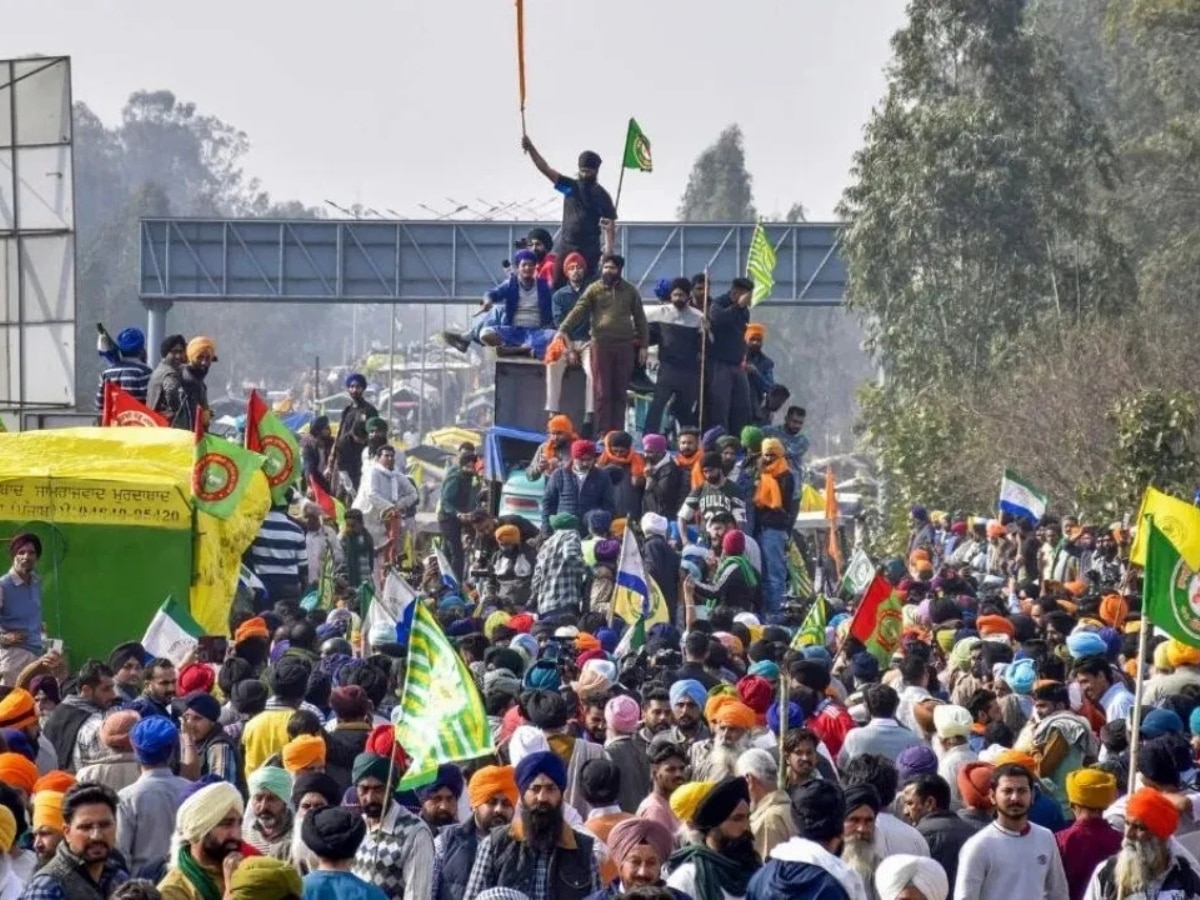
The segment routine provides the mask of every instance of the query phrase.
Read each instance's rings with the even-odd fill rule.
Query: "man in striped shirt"
[[[120,332],[115,339],[115,349],[105,357],[112,364],[102,372],[96,396],[96,410],[103,410],[104,387],[107,382],[114,382],[144,405],[146,399],[152,370],[146,363],[145,338],[143,333],[139,328],[129,327]]]
[[[298,600],[302,595],[307,576],[307,553],[305,536],[302,527],[287,516],[287,506],[276,506],[270,510],[248,551],[249,565],[264,584],[271,602],[282,600]]]

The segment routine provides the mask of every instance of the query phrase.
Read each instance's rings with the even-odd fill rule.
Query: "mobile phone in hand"
[[[201,636],[197,639],[197,661],[202,663],[219,664],[223,663],[227,654],[228,640],[225,636],[213,635]]]

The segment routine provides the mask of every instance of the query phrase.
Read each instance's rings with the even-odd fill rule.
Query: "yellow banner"
[[[0,521],[21,521],[40,520],[52,523],[95,525],[142,526],[174,530],[190,529],[192,525],[191,507],[187,499],[173,483],[132,484],[128,482],[66,478],[34,477],[0,479]]]

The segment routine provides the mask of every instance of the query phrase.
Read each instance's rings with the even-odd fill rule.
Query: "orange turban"
[[[732,728],[747,730],[754,728],[757,722],[756,713],[748,706],[739,700],[731,698],[716,710],[715,718],[710,720],[711,724]]]
[[[248,639],[257,638],[270,639],[270,633],[265,620],[260,617],[254,617],[243,622],[236,630],[234,636],[234,643],[236,644]]]
[[[991,798],[991,775],[994,768],[991,764],[980,762],[970,762],[961,768],[957,775],[957,785],[965,805],[978,809],[991,810],[994,805]]]
[[[1064,584],[1064,587],[1073,597],[1078,598],[1084,595],[1087,591],[1087,584],[1080,581],[1074,581]]]
[[[34,697],[26,690],[17,687],[0,701],[0,728],[23,729],[38,722],[38,717]]]
[[[1004,634],[1011,638],[1015,637],[1015,626],[1011,621],[1001,615],[985,615],[978,618],[976,622],[976,628],[981,636],[996,634]]]
[[[610,530],[615,539],[623,537],[627,527],[627,520],[623,517],[613,519],[613,520],[610,526]]]
[[[765,340],[766,336],[766,330],[765,326],[759,323],[750,323],[745,327],[744,334],[744,339],[749,340],[755,337]]]
[[[603,649],[598,638],[591,634],[586,632],[581,632],[575,639],[576,650],[580,653],[595,650],[603,651]]]
[[[293,739],[284,746],[281,753],[283,767],[288,773],[293,775],[303,769],[316,765],[324,765],[326,758],[326,742],[321,736],[303,734]]]
[[[1179,823],[1179,813],[1171,803],[1162,793],[1155,789],[1144,787],[1129,796],[1126,811],[1126,819],[1139,822],[1162,842],[1172,837]]]
[[[572,421],[568,416],[561,414],[553,415],[548,421],[547,426],[547,432],[559,432],[571,435],[575,433]]]
[[[997,538],[1004,537],[1007,532],[1006,527],[1002,524],[993,520],[986,527],[986,534],[988,538]]]
[[[53,770],[38,778],[34,785],[34,794],[44,791],[64,793],[76,783],[76,778],[71,774],[61,770]]]
[[[707,722],[714,725],[716,716],[725,704],[738,701],[738,697],[735,690],[731,689],[730,691],[722,691],[709,697],[704,706],[704,717]]]
[[[911,552],[909,559],[910,564],[922,561],[929,562],[930,560],[930,555],[928,551],[919,547]]]
[[[0,753],[0,781],[16,788],[28,795],[32,795],[39,776],[36,765],[26,757],[14,752]]]
[[[997,768],[1001,766],[1011,764],[1020,766],[1028,771],[1032,777],[1037,778],[1037,763],[1035,758],[1030,754],[1020,751],[1010,749],[999,753],[995,758],[994,763]]]
[[[473,809],[482,805],[498,794],[508,799],[511,804],[515,806],[519,797],[514,768],[510,766],[500,766],[492,765],[481,768],[471,777],[468,787],[468,795],[470,804]]]
[[[1100,619],[1108,625],[1119,631],[1123,630],[1128,613],[1128,603],[1118,594],[1106,594],[1101,601],[1098,612]]]

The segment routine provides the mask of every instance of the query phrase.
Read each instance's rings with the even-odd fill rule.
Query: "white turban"
[[[644,535],[651,535],[666,536],[669,529],[669,522],[665,517],[657,513],[651,512],[646,512],[641,519],[641,529]]]
[[[919,890],[927,900],[946,900],[949,893],[949,885],[947,876],[941,865],[931,858],[913,855],[899,854],[885,857],[880,863],[875,874],[875,886],[880,900],[895,900],[902,890],[910,885]]]
[[[198,843],[232,813],[236,813],[239,818],[244,814],[244,806],[242,798],[236,787],[227,782],[219,782],[207,786],[194,793],[181,804],[177,812],[176,821],[177,834],[185,843]]]
[[[516,728],[510,739],[508,748],[510,763],[515,767],[526,756],[534,752],[550,750],[546,735],[539,729],[529,725],[523,725]]]
[[[933,720],[936,734],[943,739],[969,736],[974,723],[970,712],[962,706],[943,704],[938,704],[933,711]]]

